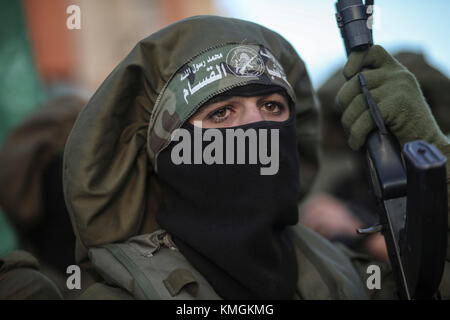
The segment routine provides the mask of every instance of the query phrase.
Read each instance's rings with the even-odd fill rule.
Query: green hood
[[[211,16],[196,16],[175,23],[155,33],[138,43],[124,60],[117,66],[100,87],[79,116],[70,135],[65,148],[63,177],[65,199],[78,240],[77,261],[84,260],[86,248],[124,240],[132,236],[153,231],[158,228],[154,216],[159,205],[161,196],[152,162],[154,155],[149,145],[149,139],[158,123],[155,119],[158,115],[154,108],[164,96],[164,92],[174,75],[201,53],[211,48],[223,47],[229,44],[260,45],[268,49],[282,66],[286,73],[286,78],[296,101],[296,114],[299,143],[302,198],[310,188],[318,169],[318,148],[320,137],[318,104],[304,64],[290,44],[278,34],[257,24],[235,19]],[[182,125],[180,120],[174,127]]]

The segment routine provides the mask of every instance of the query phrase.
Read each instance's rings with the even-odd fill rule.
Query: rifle
[[[376,129],[369,134],[365,147],[366,156],[371,185],[380,208],[380,222],[375,226],[365,229],[358,229],[358,233],[369,234],[382,231],[396,281],[399,299],[433,299],[439,297],[438,287],[442,277],[447,249],[448,204],[445,166],[447,160],[432,144],[419,140],[405,143],[402,153],[397,140],[385,126],[380,111],[369,90],[363,74],[357,73],[362,92],[368,105],[370,114],[376,125]],[[373,0],[366,0],[364,5],[361,0],[338,0],[336,4],[336,18],[348,56],[354,51],[366,50],[373,45],[371,22],[373,15]]]

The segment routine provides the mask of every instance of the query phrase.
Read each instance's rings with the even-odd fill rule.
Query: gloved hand
[[[337,106],[343,114],[341,119],[344,129],[349,136],[348,143],[352,149],[357,150],[365,144],[368,134],[375,128],[375,124],[371,117],[365,98],[361,91],[357,75],[361,67],[364,71],[362,73],[366,79],[368,88],[378,106],[386,127],[396,136],[402,146],[407,142],[420,139],[441,147],[449,144],[449,140],[442,132],[438,126],[423,96],[420,88],[413,74],[409,71],[380,46],[376,45],[371,47],[368,51],[351,53],[344,69],[344,75],[348,80],[337,94]]]

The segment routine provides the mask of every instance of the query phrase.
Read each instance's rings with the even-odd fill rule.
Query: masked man
[[[107,78],[77,119],[65,149],[63,174],[66,202],[77,238],[77,261],[88,270],[100,276],[100,281],[86,290],[80,298],[89,299],[346,299],[396,298],[392,274],[379,262],[383,272],[381,290],[367,290],[367,266],[375,263],[366,257],[337,246],[298,224],[298,203],[309,190],[318,170],[318,147],[320,140],[319,109],[305,66],[291,45],[279,35],[257,24],[234,19],[199,15],[176,23],[141,41]],[[450,154],[448,141],[436,124],[412,75],[380,47],[374,46],[364,61],[366,78],[388,126],[402,144],[420,138],[436,145],[446,155]],[[361,95],[354,74],[362,59],[362,55],[351,55],[345,70],[348,81],[338,95],[350,146],[359,149],[374,126]]]

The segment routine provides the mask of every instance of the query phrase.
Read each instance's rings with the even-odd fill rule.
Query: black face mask
[[[267,140],[270,155],[270,129],[279,129],[279,171],[273,175],[261,175],[261,164],[225,164],[186,164],[174,165],[171,159],[171,151],[178,142],[173,142],[157,156],[158,174],[163,190],[163,204],[156,216],[158,224],[171,234],[176,245],[189,262],[206,278],[220,296],[225,299],[292,299],[295,293],[297,278],[297,264],[293,245],[286,232],[286,226],[297,224],[298,218],[297,202],[299,191],[299,160],[297,150],[297,134],[294,118],[291,113],[289,120],[282,122],[264,121],[236,127],[245,130],[252,128],[258,132],[262,129],[268,129]],[[191,133],[193,150],[194,127],[188,123],[182,126]],[[249,147],[248,142],[245,149],[247,161]],[[219,129],[225,138],[225,128]],[[210,142],[203,142],[203,150]],[[223,150],[225,160],[226,150]]]

